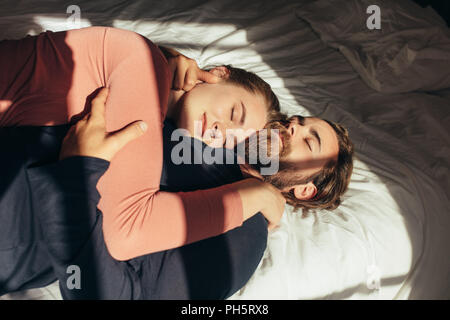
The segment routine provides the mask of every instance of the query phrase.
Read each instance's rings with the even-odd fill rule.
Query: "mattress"
[[[0,2],[0,39],[17,38],[47,30],[58,31],[95,25],[110,26],[136,31],[160,45],[170,46],[196,60],[201,68],[229,64],[255,72],[270,84],[279,98],[282,110],[289,114],[314,115],[338,122],[346,126],[355,145],[356,155],[353,175],[342,205],[334,211],[316,210],[307,213],[294,211],[288,205],[279,228],[270,232],[266,252],[256,271],[247,284],[229,299],[450,299],[450,212],[449,199],[450,173],[450,31],[432,9],[423,9],[408,0],[390,1],[386,0],[248,1],[229,0],[137,1],[77,1],[77,6],[55,6],[53,1],[6,1]],[[61,299],[56,282],[47,287],[4,295],[0,299]],[[368,29],[366,20],[373,14],[366,11],[371,4],[379,6],[380,29]]]

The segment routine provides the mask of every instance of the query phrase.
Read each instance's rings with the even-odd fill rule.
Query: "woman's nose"
[[[227,138],[226,137],[226,126],[224,126],[221,122],[217,121],[215,122],[214,122],[211,128],[212,129],[215,136],[217,138],[221,137],[223,139]]]
[[[214,122],[211,129],[212,129],[216,140],[220,138],[224,145],[226,143],[227,147],[233,147],[237,144],[245,140],[246,134],[241,128],[218,121]]]

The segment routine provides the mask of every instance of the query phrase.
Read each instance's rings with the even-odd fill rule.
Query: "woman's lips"
[[[201,119],[202,123],[202,137],[203,137],[206,130],[207,122],[206,116],[206,112],[202,115]]]

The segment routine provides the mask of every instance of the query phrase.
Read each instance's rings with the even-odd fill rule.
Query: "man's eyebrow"
[[[240,124],[243,125],[245,121],[246,115],[246,108],[243,102],[242,101],[241,99],[242,113],[242,115],[240,120]]]
[[[321,140],[319,135],[315,129],[310,129],[310,133],[317,139],[319,146],[319,151],[321,151]]]

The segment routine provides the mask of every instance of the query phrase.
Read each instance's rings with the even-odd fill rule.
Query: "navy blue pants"
[[[1,183],[0,214],[0,294],[17,290],[43,286],[59,278],[61,293],[65,299],[223,299],[232,295],[244,285],[254,272],[265,250],[267,238],[267,223],[261,214],[255,215],[241,226],[222,235],[194,243],[183,247],[142,256],[123,262],[114,260],[107,251],[102,234],[102,216],[96,207],[100,196],[95,187],[98,180],[109,166],[107,161],[89,157],[74,157],[55,163],[67,126],[53,127],[0,128],[1,157],[0,162]],[[161,184],[162,189],[175,191],[211,187],[240,179],[240,172],[237,166],[221,165],[187,165],[182,168],[165,161]],[[173,128],[167,123],[164,134],[169,134]],[[80,288],[74,287],[74,279],[78,275]],[[169,152],[171,147],[168,143],[164,153]]]

